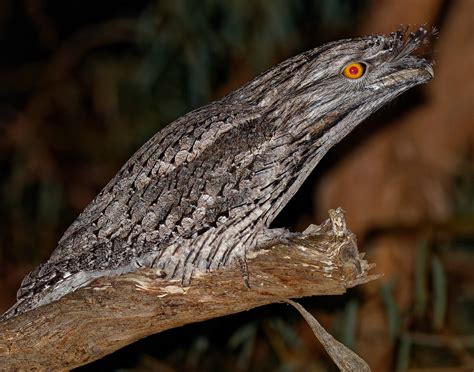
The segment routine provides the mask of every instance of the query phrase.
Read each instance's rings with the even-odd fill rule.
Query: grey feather
[[[49,259],[26,276],[18,292],[18,302],[3,315],[5,319],[53,301],[101,276],[117,275],[146,267],[161,269],[169,278],[180,278],[187,286],[195,273],[224,267],[237,260],[244,259],[247,252],[278,236],[278,231],[269,230],[269,225],[294,194],[327,151],[349,133],[368,116],[403,92],[432,78],[433,72],[430,62],[410,54],[430,37],[428,30],[421,28],[411,34],[399,31],[387,36],[375,36],[337,41],[303,53],[281,63],[220,100],[185,115],[167,126],[147,142],[123,167],[66,231]],[[349,79],[340,73],[351,61],[360,61],[366,68],[364,76],[358,79]]]

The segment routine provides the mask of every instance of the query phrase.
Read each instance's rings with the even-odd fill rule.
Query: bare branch
[[[358,252],[354,236],[345,226],[342,210],[330,211],[331,218],[319,226],[311,226],[299,237],[286,244],[278,244],[255,253],[248,260],[250,289],[245,286],[239,267],[232,267],[211,272],[194,278],[190,287],[183,288],[179,281],[162,279],[159,272],[147,269],[114,278],[101,278],[53,303],[38,308],[0,324],[0,365],[8,369],[28,368],[55,369],[69,369],[89,363],[149,335],[187,324],[243,311],[290,298],[320,295],[335,295],[344,293],[346,289],[375,279],[378,275],[369,275],[368,271],[371,267]]]

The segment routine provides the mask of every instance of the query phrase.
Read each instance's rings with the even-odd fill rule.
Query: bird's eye
[[[347,65],[343,69],[342,73],[346,78],[353,79],[357,79],[361,77],[365,74],[366,68],[365,64],[357,62],[352,62]]]

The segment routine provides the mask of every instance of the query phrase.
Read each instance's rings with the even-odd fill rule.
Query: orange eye
[[[361,63],[356,62],[352,62],[345,66],[343,70],[343,75],[348,78],[351,79],[357,79],[364,75],[366,67]]]

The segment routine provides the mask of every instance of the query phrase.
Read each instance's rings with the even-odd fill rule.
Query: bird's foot
[[[259,233],[256,238],[257,246],[256,244],[257,249],[263,249],[278,244],[282,244],[287,245],[291,243],[293,239],[300,237],[302,233],[296,232],[291,232],[285,228],[273,228],[271,229],[265,229],[260,232]]]
[[[250,279],[248,267],[247,262],[245,257],[238,257],[240,256],[236,257],[236,258],[239,264],[241,272],[242,277],[244,281],[246,287],[250,289],[250,283],[249,279]]]

